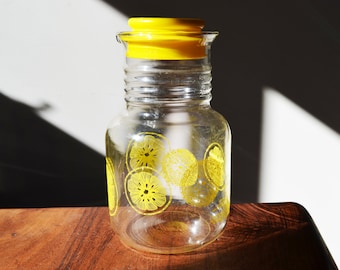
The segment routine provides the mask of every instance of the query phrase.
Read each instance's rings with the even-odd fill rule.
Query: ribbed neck
[[[126,76],[125,80],[126,86],[125,90],[126,92],[125,99],[128,106],[154,105],[163,106],[184,106],[202,104],[209,104],[211,97],[211,66],[207,56],[207,58],[192,60],[147,60],[131,58],[127,58],[127,66],[125,70]]]

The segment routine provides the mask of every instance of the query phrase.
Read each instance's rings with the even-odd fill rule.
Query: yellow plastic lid
[[[123,32],[118,35],[121,41],[125,42],[127,46],[126,56],[132,58],[137,58],[157,60],[173,60],[196,59],[204,58],[206,55],[206,44],[204,32],[202,32],[204,25],[204,21],[200,19],[186,18],[165,18],[143,17],[135,17],[129,19],[128,24],[133,30],[129,32]],[[213,35],[217,35],[216,31]]]

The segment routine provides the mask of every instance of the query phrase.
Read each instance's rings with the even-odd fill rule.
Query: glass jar
[[[110,123],[106,135],[106,158],[109,210],[112,227],[124,244],[136,250],[164,254],[172,254],[188,252],[201,247],[213,241],[219,236],[226,224],[230,209],[230,181],[231,135],[229,126],[226,120],[210,107],[211,93],[211,80],[210,45],[218,33],[202,31],[204,21],[196,19],[153,18],[132,18],[128,21],[133,31],[118,33],[117,38],[126,46],[126,111]]]

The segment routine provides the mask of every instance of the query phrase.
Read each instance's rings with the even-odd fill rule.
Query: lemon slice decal
[[[150,168],[155,169],[157,168],[163,156],[165,151],[168,147],[165,137],[159,134],[155,133],[148,132],[136,134],[133,138],[129,143],[126,155],[126,161],[127,167],[130,171],[142,167],[146,167]]]
[[[204,156],[204,169],[206,177],[218,188],[221,190],[222,189],[224,185],[225,175],[225,165],[224,154],[222,148],[219,144],[215,143],[212,143],[207,149]]]
[[[115,178],[114,166],[112,160],[108,157],[106,157],[106,170],[107,182],[108,198],[109,212],[110,216],[114,216],[116,214],[118,207],[118,193],[116,185]]]
[[[170,183],[183,187],[184,186],[189,186],[193,185],[196,181],[198,176],[198,164],[197,160],[193,154],[189,150],[185,149],[176,149],[172,150],[165,155],[162,162],[162,168],[165,179]]]
[[[165,210],[169,205],[171,201],[171,192],[169,187],[164,186],[158,175],[158,173],[152,169],[142,168],[138,168],[130,172],[125,179],[125,191],[128,200],[130,204],[134,209],[137,212],[144,215],[152,215],[157,214]]]
[[[205,207],[212,203],[214,200],[216,196],[219,191],[216,187],[206,180],[204,179],[198,179],[194,185],[190,186],[184,186],[181,188],[182,196],[186,203],[192,206],[201,207]]]

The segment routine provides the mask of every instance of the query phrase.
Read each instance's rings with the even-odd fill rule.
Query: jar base
[[[167,212],[152,216],[138,216],[130,222],[126,229],[126,235],[129,239],[128,242],[132,248],[142,251],[164,254],[172,254],[188,252],[198,248],[214,240],[219,234],[216,230],[216,228],[212,228],[210,223],[200,215],[196,213],[192,213],[185,211],[165,211]]]

